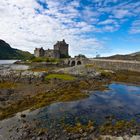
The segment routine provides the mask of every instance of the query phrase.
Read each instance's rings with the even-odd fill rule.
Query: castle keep
[[[42,48],[36,48],[34,51],[34,56],[37,57],[41,57],[56,58],[65,58],[69,56],[69,51],[68,53],[69,46],[65,41],[64,39],[63,41],[59,41],[54,45],[54,49],[51,49],[45,50]]]

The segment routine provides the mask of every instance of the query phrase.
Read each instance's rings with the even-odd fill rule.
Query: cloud
[[[140,33],[140,20],[137,20],[133,22],[131,28],[129,32],[132,34],[136,34]]]
[[[107,19],[107,20],[99,22],[98,25],[105,25],[112,24],[116,24],[116,21],[112,19]]]
[[[65,38],[70,45],[70,49],[71,55],[75,55],[78,53],[86,53],[88,56],[95,52],[95,50],[99,50],[103,48],[105,42],[97,37],[96,34],[107,33],[118,31],[121,25],[130,17],[134,17],[138,15],[140,10],[139,8],[140,2],[132,2],[117,0],[97,0],[93,1],[87,0],[84,1],[80,0],[19,0],[1,0],[0,9],[0,38],[6,41],[12,45],[10,46],[20,49],[27,50],[33,52],[34,48],[37,47],[52,48],[54,43],[58,40]],[[139,33],[138,27],[136,27],[138,23],[133,23],[131,30],[131,32]]]

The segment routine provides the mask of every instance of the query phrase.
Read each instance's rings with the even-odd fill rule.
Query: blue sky
[[[58,40],[62,40],[64,38],[66,42],[70,44],[70,53],[72,56],[83,53],[89,57],[93,57],[97,54],[100,54],[102,56],[106,56],[116,54],[125,54],[133,52],[140,51],[140,0],[19,0],[2,0],[0,6],[0,38],[8,42],[12,47],[33,52],[34,48],[37,47],[52,48],[54,43]]]

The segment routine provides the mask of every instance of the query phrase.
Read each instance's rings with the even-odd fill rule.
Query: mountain
[[[23,60],[30,59],[30,58],[34,56],[30,53],[25,51],[22,51],[17,49],[11,48],[11,46],[3,40],[0,40],[0,57],[1,61],[3,59],[14,59]]]
[[[140,61],[140,52],[138,52],[134,53],[125,55],[120,55],[118,54],[113,56],[107,57],[101,57],[105,59],[119,60],[133,60]]]

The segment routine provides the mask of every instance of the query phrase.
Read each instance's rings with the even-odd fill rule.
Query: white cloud
[[[93,33],[113,32],[119,29],[121,23],[125,22],[124,18],[131,16],[137,16],[140,4],[140,3],[131,3],[123,2],[120,4],[110,7],[109,4],[112,3],[117,3],[117,1],[121,2],[121,0],[98,0],[91,2],[90,0],[88,1],[92,3],[88,6],[84,6],[80,12],[78,9],[81,5],[81,0],[74,0],[68,3],[63,0],[38,0],[42,3],[46,4],[47,9],[42,5],[41,5],[35,0],[1,0],[0,9],[0,38],[6,41],[12,45],[10,46],[20,49],[27,50],[33,52],[35,47],[41,47],[48,48],[53,47],[53,44],[58,40],[62,40],[64,37],[70,45],[70,51],[72,55],[74,55],[80,52],[83,52],[87,54],[94,53],[95,49],[101,49],[104,43],[93,35],[95,34]],[[139,27],[134,23],[135,28],[131,29],[131,32],[139,32]],[[108,14],[105,19],[100,19],[101,15],[102,17],[106,14]],[[92,33],[92,36],[88,35]]]
[[[123,18],[127,16],[131,15],[131,14],[128,10],[118,9],[114,11],[114,16],[117,18]]]
[[[133,22],[129,32],[133,34],[137,34],[140,33],[140,20],[137,20]]]
[[[20,49],[27,50],[33,52],[34,47],[42,47],[47,48],[52,47],[54,43],[58,40],[65,38],[66,40],[70,45],[71,54],[73,55],[78,53],[79,52],[74,50],[79,50],[83,51],[84,47],[92,45],[92,49],[97,48],[101,46],[100,41],[99,41],[94,38],[88,40],[88,39],[84,38],[80,38],[80,36],[75,34],[80,34],[85,33],[92,30],[92,26],[88,25],[85,21],[77,23],[72,20],[72,18],[74,18],[78,16],[78,12],[79,11],[74,8],[80,5],[76,1],[71,3],[67,6],[63,5],[60,1],[56,1],[46,0],[49,9],[44,9],[34,0],[10,0],[4,1],[6,0],[2,0],[0,8],[0,38],[5,40],[6,41],[12,45],[10,46]],[[35,10],[35,9],[39,9],[42,14],[37,14]],[[63,10],[68,12],[64,13],[63,13],[59,10]],[[41,1],[44,2],[46,1]]]
[[[112,19],[107,19],[107,20],[99,22],[98,25],[105,25],[112,24],[116,24],[116,21]]]

